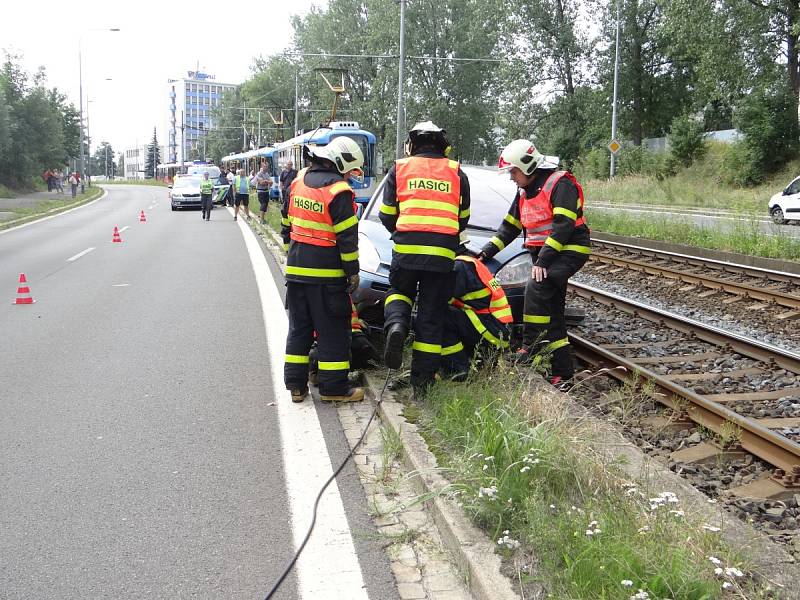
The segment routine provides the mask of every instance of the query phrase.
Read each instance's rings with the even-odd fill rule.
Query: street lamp
[[[91,186],[91,138],[90,133],[89,104],[95,102],[89,99],[88,94],[87,94],[86,127],[86,144],[89,151],[89,171],[87,179],[90,188]],[[105,78],[105,81],[112,81],[112,78]],[[83,194],[83,180],[81,180],[82,190]],[[80,147],[83,148],[83,143]]]
[[[82,70],[82,42],[83,36],[87,33],[98,31],[119,32],[120,28],[101,28],[99,29],[91,29],[86,31],[79,36],[78,46],[79,52],[79,131],[80,135],[79,168],[81,179],[83,181],[85,164],[84,151],[83,116]]]

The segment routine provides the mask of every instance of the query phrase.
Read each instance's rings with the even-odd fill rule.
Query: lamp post
[[[620,51],[620,0],[617,0],[616,29],[615,58],[613,86],[612,123],[612,129],[611,133],[612,143],[616,141],[617,132],[618,110],[618,87],[619,73]],[[616,171],[616,152],[612,151],[610,162],[610,178],[614,178]]]
[[[99,29],[91,29],[86,31],[80,35],[78,40],[79,70],[79,137],[80,141],[79,162],[79,171],[81,178],[83,182],[85,164],[84,151],[83,116],[83,102],[82,69],[82,43],[83,35],[91,32],[100,31],[119,32],[120,28],[103,28]]]
[[[405,16],[406,0],[398,0],[400,7],[400,27],[399,50],[398,85],[397,118],[396,147],[396,159],[403,157],[403,140],[404,120],[404,105],[403,100],[404,88],[405,35]]]

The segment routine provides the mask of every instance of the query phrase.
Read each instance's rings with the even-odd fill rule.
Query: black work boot
[[[291,389],[291,398],[293,403],[300,403],[304,401],[308,395],[308,388],[304,387],[303,389]]]
[[[403,348],[407,332],[406,328],[401,323],[395,323],[390,326],[385,337],[384,362],[387,368],[395,370],[399,369],[402,365],[403,353]]]

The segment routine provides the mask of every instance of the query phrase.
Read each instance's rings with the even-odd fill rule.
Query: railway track
[[[656,400],[672,410],[678,423],[691,421],[715,433],[718,439],[728,441],[722,446],[706,442],[683,450],[674,460],[687,462],[723,459],[749,453],[774,467],[771,477],[758,479],[727,491],[734,496],[782,500],[800,492],[800,354],[662,310],[590,286],[570,283],[571,301],[585,304],[587,320],[569,335],[577,358],[596,368],[608,368],[611,375],[624,381],[634,373],[657,386]]]
[[[595,271],[618,273],[616,269],[633,271],[664,278],[674,282],[683,282],[687,286],[681,290],[687,293],[703,288],[697,295],[702,299],[709,298],[721,292],[731,295],[724,301],[729,304],[748,299],[790,309],[778,316],[782,321],[800,317],[800,276],[792,274],[658,250],[608,241],[593,241],[592,263]]]

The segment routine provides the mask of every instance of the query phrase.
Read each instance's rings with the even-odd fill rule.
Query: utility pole
[[[243,107],[243,118],[242,122],[243,134],[243,140],[242,151],[244,152],[248,150],[247,146],[247,142],[246,119],[246,107]]]
[[[181,122],[180,129],[181,133],[180,160],[180,165],[177,173],[183,173],[183,168],[185,149],[185,132],[184,111],[181,111]]]
[[[108,180],[108,175],[109,177],[108,170],[108,146],[106,143],[105,148],[105,176],[107,182]]]
[[[398,0],[400,7],[400,33],[399,52],[398,75],[398,93],[397,116],[396,158],[401,158],[403,154],[404,114],[403,93],[404,95],[404,70],[405,48],[405,16],[406,0]]]
[[[299,127],[298,99],[298,70],[295,73],[295,91],[294,114],[294,131],[292,137],[295,135],[298,135]]]
[[[612,143],[616,142],[617,131],[618,109],[618,85],[619,73],[620,51],[620,6],[621,0],[617,0],[616,38],[615,59],[612,110],[612,129],[611,133]],[[612,151],[610,162],[610,178],[614,178],[616,171],[616,152]]]

